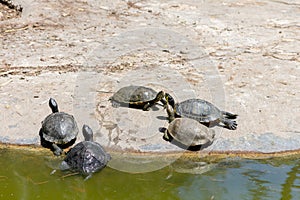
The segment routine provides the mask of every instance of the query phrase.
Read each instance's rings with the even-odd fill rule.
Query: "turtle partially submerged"
[[[113,107],[125,106],[128,107],[142,108],[145,111],[149,110],[150,108],[151,107],[159,101],[160,101],[164,104],[165,104],[164,99],[164,93],[163,91],[157,92],[151,88],[148,87],[131,85],[122,88],[117,91],[110,99]]]
[[[92,174],[100,170],[106,166],[108,162],[112,157],[107,153],[105,151],[99,143],[93,141],[93,133],[92,129],[88,126],[84,124],[82,130],[85,140],[75,145],[67,154],[60,166],[60,170],[69,170],[81,173],[82,175],[87,176],[85,179],[91,178]]]
[[[198,151],[201,146],[207,146],[211,144],[212,144],[215,134],[214,130],[208,128],[197,121],[193,119],[187,118],[175,118],[169,125],[164,134],[164,139],[168,141],[173,141],[173,138],[174,139],[176,143],[180,143],[176,145],[192,150],[194,149]]]
[[[225,127],[231,130],[235,130],[237,127],[237,123],[232,119],[236,119],[237,115],[229,112],[219,110],[218,108],[211,103],[207,101],[200,99],[189,99],[182,102],[178,103],[175,104],[175,102],[173,98],[170,94],[166,93],[165,96],[166,99],[172,108],[171,110],[168,106],[167,108],[168,115],[169,117],[169,121],[171,121],[179,117],[184,117],[194,119],[203,124],[209,127],[215,126],[216,125],[220,123],[224,124],[224,128]]]
[[[64,149],[74,144],[79,131],[78,130],[77,124],[73,116],[64,112],[59,112],[57,102],[52,98],[49,99],[49,105],[53,113],[49,115],[42,121],[42,126],[39,132],[42,147],[50,148],[52,152],[53,150],[54,155],[58,156],[62,154]]]

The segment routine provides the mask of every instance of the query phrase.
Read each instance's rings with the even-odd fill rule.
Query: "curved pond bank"
[[[251,151],[209,151],[205,150],[199,151],[190,151],[186,150],[169,152],[135,152],[128,150],[121,151],[119,150],[109,148],[105,148],[112,156],[112,157],[122,164],[122,162],[133,161],[143,160],[148,162],[155,161],[170,162],[174,161],[178,159],[183,160],[187,159],[195,161],[200,161],[217,162],[224,159],[231,158],[259,159],[278,158],[288,158],[298,157],[300,154],[300,150],[283,151],[277,152],[267,153]],[[18,150],[32,152],[41,155],[51,156],[55,157],[49,149],[44,148],[39,145],[24,145],[8,144],[0,143],[0,150]],[[65,152],[69,151],[65,148]]]

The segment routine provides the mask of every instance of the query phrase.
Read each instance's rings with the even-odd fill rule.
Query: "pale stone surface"
[[[113,108],[108,100],[111,95],[121,87],[132,84],[150,86],[158,91],[163,90],[174,95],[177,101],[196,97],[209,100],[222,109],[238,114],[238,130],[232,131],[216,127],[216,141],[204,151],[245,151],[276,152],[299,149],[300,139],[300,54],[300,25],[299,14],[300,4],[296,1],[192,1],[100,1],[28,1],[18,1],[24,8],[21,18],[0,21],[0,102],[0,141],[6,143],[29,144],[39,144],[38,132],[41,122],[50,112],[47,100],[52,96],[58,101],[60,109],[74,115],[80,125],[89,124],[95,132],[96,141],[108,148],[118,150],[149,152],[161,152],[180,151],[181,149],[163,140],[159,127],[167,127],[166,112],[158,105],[148,112],[136,109],[120,108]],[[81,134],[78,141],[82,140]]]

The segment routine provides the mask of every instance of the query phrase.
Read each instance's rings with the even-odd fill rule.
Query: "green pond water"
[[[255,160],[235,159],[226,160],[213,164],[209,170],[201,174],[181,173],[173,167],[168,166],[156,171],[138,174],[126,173],[107,167],[94,175],[86,181],[79,175],[73,175],[69,172],[64,172],[58,171],[50,176],[50,174],[58,161],[51,156],[42,155],[28,151],[22,150],[0,149],[0,199],[109,199],[128,199],[132,200],[137,199],[173,199],[171,200],[182,199],[190,200],[197,199],[226,199],[230,200],[241,199],[282,199],[286,200],[291,199],[300,200],[300,161],[298,158],[288,159],[272,159],[260,161]]]

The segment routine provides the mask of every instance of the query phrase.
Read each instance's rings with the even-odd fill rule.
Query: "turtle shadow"
[[[46,140],[45,139],[42,135],[42,129],[40,129],[39,132],[40,139],[40,143],[42,147],[50,149],[53,153],[55,150],[53,147],[52,143],[53,145],[53,143]],[[69,143],[61,144],[56,144],[59,148],[64,149],[65,149],[71,146],[75,143],[76,139],[76,136],[75,138],[68,142]]]
[[[122,107],[123,108],[127,108],[139,110],[145,111],[143,110],[143,106],[132,104],[120,103],[118,106],[118,107],[111,106],[114,108]],[[160,110],[159,109],[157,105],[152,105],[154,106],[151,106],[149,110],[156,111]]]
[[[208,127],[208,128],[219,127],[232,131],[236,129],[231,129],[225,125],[221,124],[217,124],[215,125],[207,126]],[[204,124],[202,125],[206,125],[205,126],[207,125]]]
[[[223,124],[218,123],[220,122],[215,123],[217,122],[207,122],[209,123],[205,122],[198,122],[201,124],[207,127],[208,128],[220,127],[223,128],[230,130],[234,130],[236,129],[231,129],[225,125]],[[169,117],[165,116],[157,116],[156,118],[160,120],[167,121],[169,121]]]
[[[160,120],[167,121],[168,121],[168,117],[164,116],[157,116],[156,118]]]
[[[208,122],[210,123],[202,122],[198,122],[201,124],[207,127],[208,128],[220,127],[223,128],[230,130],[234,130],[235,129],[231,129],[225,125],[218,123]]]
[[[237,125],[236,121],[231,121],[235,123],[235,129],[232,129],[227,126],[224,124],[218,121],[215,121],[211,122],[198,122],[205,126],[209,128],[218,127],[224,128],[230,130],[235,130],[237,126]],[[237,117],[235,116],[233,117],[229,117],[226,119],[234,119]]]
[[[212,144],[212,142],[207,144],[202,145],[190,146],[185,145],[176,140],[169,134],[168,135],[169,139],[165,139],[167,138],[163,137],[164,140],[169,142],[174,145],[178,146],[180,148],[191,151],[199,151],[205,148],[206,148]],[[167,128],[163,127],[160,127],[159,130],[159,132],[164,133],[167,131]]]

